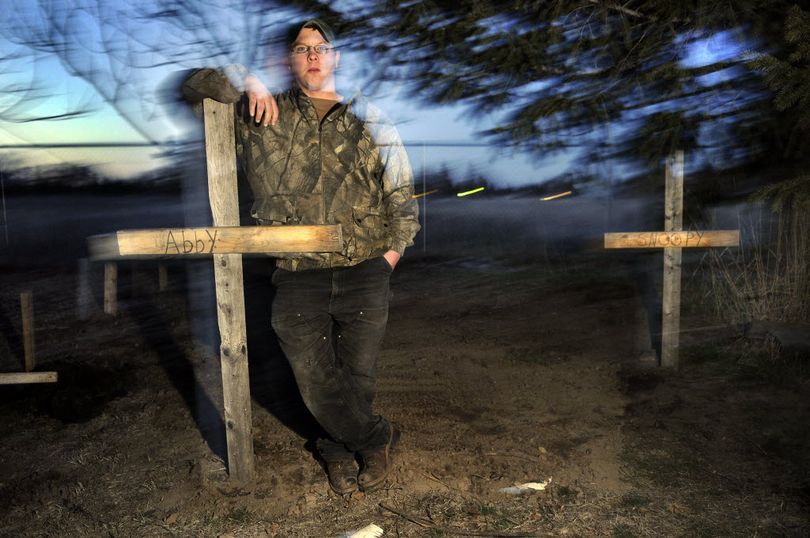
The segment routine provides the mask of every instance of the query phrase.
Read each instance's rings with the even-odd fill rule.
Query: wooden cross
[[[123,231],[90,239],[90,250],[95,259],[114,259],[122,257],[213,256],[218,322],[221,338],[220,348],[229,475],[235,482],[247,482],[253,479],[255,463],[253,449],[243,279],[241,253],[327,252],[340,250],[342,243],[340,226],[329,225],[307,226],[278,226],[240,227],[236,175],[236,165],[232,106],[206,99],[203,104],[209,195],[213,218],[213,227]]]
[[[665,191],[665,231],[626,233],[604,233],[604,245],[606,249],[643,248],[664,248],[663,303],[662,337],[661,348],[661,366],[678,369],[679,357],[681,270],[682,248],[728,247],[739,246],[740,238],[739,230],[698,231],[683,231],[683,178],[684,156],[682,150],[666,160]]]
[[[34,372],[35,362],[35,352],[33,296],[32,291],[28,290],[20,294],[23,336],[24,372],[16,372],[0,373],[0,385],[10,384],[55,383],[58,379],[58,372],[52,371]]]

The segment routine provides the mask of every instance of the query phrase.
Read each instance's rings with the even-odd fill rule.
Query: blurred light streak
[[[412,195],[412,199],[420,198],[438,192],[438,188],[430,191]]]
[[[572,194],[572,191],[567,191],[561,193],[541,198],[542,201],[548,201],[564,197]]]
[[[480,188],[473,189],[468,191],[457,193],[457,197],[462,197],[474,194],[482,191],[486,189],[483,187],[478,187]]]

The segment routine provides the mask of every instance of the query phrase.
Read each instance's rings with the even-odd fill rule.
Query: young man
[[[371,410],[375,391],[375,368],[388,317],[389,277],[419,228],[417,204],[413,198],[412,171],[397,131],[381,112],[360,95],[348,99],[336,91],[335,72],[341,60],[332,29],[324,22],[313,18],[290,32],[288,61],[295,87],[273,98],[258,78],[235,66],[221,72],[207,69],[194,72],[182,87],[187,98],[197,102],[206,97],[236,104],[237,152],[254,196],[251,216],[264,225],[307,224],[341,224],[344,245],[339,253],[303,254],[278,259],[273,281],[277,291],[272,307],[272,325],[291,365],[305,403],[324,430],[317,443],[333,491],[343,494],[380,487],[391,468],[391,451],[400,436],[398,428]]]

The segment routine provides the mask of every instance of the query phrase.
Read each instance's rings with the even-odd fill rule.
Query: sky
[[[475,173],[483,175],[499,186],[517,187],[542,183],[566,172],[575,171],[576,151],[545,156],[527,154],[487,144],[480,132],[498,124],[498,116],[490,111],[474,109],[468,106],[428,106],[416,101],[396,86],[388,85],[370,96],[394,121],[407,148],[418,180],[425,170],[447,167],[456,179],[463,180]],[[0,89],[41,84],[42,98],[28,95],[17,104],[17,92],[0,91],[0,145],[39,144],[144,142],[148,139],[121,116],[86,80],[68,74],[62,61],[49,54],[29,55],[24,48],[0,37],[0,57],[9,58],[20,52],[22,59],[0,64],[5,80]],[[123,179],[166,164],[157,148],[80,148],[50,147],[46,149],[15,150],[14,155],[25,164],[52,164],[64,161],[92,165],[105,174]],[[150,131],[153,140],[166,141],[186,140],[195,135],[172,117],[170,107],[156,103],[158,90],[166,77],[190,66],[170,62],[155,69],[139,72],[142,85],[134,89],[135,96],[120,101],[130,116],[140,118],[139,128]],[[103,31],[92,29],[78,40],[80,59],[68,54],[69,62],[86,61],[93,65],[79,66],[97,73],[107,68],[121,79],[131,75],[118,57],[107,58],[94,52],[102,49]],[[683,64],[693,66],[709,63],[725,56],[740,53],[727,34],[718,34],[711,39],[700,41],[690,47]],[[345,52],[338,80],[339,90],[348,93],[363,89],[364,74],[370,70],[364,58]],[[77,109],[86,110],[84,115],[65,119],[18,122],[3,121],[10,111],[26,118],[57,116]],[[0,150],[0,166],[10,166],[9,150]],[[114,80],[97,79],[97,87],[114,87]],[[139,62],[136,45],[128,44],[137,52],[127,60]],[[27,24],[36,17],[36,12],[20,19]],[[122,7],[123,3],[111,0],[105,4]],[[158,32],[154,26],[138,32]],[[273,77],[272,67],[266,76]],[[143,51],[144,59],[151,53]]]
[[[370,96],[394,121],[407,148],[418,181],[425,169],[449,168],[455,178],[461,180],[474,173],[491,178],[500,186],[515,186],[540,183],[564,172],[573,155],[545,159],[487,144],[479,132],[496,124],[497,120],[492,115],[462,106],[428,106],[414,101],[397,88],[389,85]],[[46,72],[48,98],[32,99],[20,107],[26,116],[58,116],[80,107],[89,107],[90,111],[85,115],[63,119],[34,121],[19,123],[0,120],[0,145],[87,143],[146,142],[146,138],[135,129],[86,82],[79,77],[69,75],[57,57],[50,56],[16,65],[15,83],[29,85]],[[13,151],[16,160],[28,164],[53,164],[64,162],[88,164],[113,177],[126,178],[166,164],[157,148],[77,148],[52,147]],[[185,140],[195,135],[178,122],[171,120],[167,111],[157,108],[150,121],[163,141]],[[349,94],[364,89],[351,82],[359,79],[351,67],[364,59],[349,55],[338,77],[339,90]],[[154,74],[152,84],[157,89],[171,71],[171,66]],[[19,48],[0,38],[0,49],[4,56]],[[11,99],[0,98],[0,106],[7,107]],[[7,162],[11,152],[0,150]]]

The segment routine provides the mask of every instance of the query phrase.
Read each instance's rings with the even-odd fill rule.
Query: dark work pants
[[[284,352],[291,366],[304,402],[326,433],[316,444],[321,455],[326,461],[346,460],[380,448],[387,443],[391,426],[386,420],[372,412],[376,375],[376,363],[387,322],[391,268],[385,258],[379,257],[362,262],[356,266],[294,272],[276,269],[272,280],[277,289],[272,308],[272,324]]]

